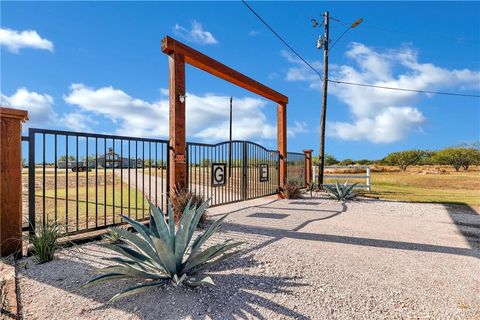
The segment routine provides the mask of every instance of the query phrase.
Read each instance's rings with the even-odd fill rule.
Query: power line
[[[254,9],[244,0],[241,1],[245,4],[245,5],[262,23],[281,41],[300,59],[312,70],[322,79],[322,74],[317,70],[306,60],[291,46],[266,22],[260,15],[256,13]]]
[[[351,30],[351,28],[347,28],[334,42],[330,47],[329,50],[332,50],[333,48],[344,35],[350,30]]]
[[[329,82],[341,84],[351,85],[355,86],[370,87],[374,88],[391,90],[402,91],[410,92],[423,93],[429,94],[446,95],[454,96],[473,97],[480,98],[480,95],[470,94],[466,94],[450,92],[441,92],[437,91],[421,90],[411,89],[383,86],[367,84],[349,82],[345,81],[330,79],[328,79]]]
[[[335,83],[355,86],[368,87],[380,89],[400,91],[421,93],[453,96],[470,97],[480,98],[480,95],[470,94],[466,94],[451,92],[430,91],[426,90],[419,90],[413,89],[384,86],[368,84],[349,82],[340,80],[328,79],[329,82]],[[252,7],[251,8],[245,0],[241,0],[245,5],[266,27],[279,39],[299,58],[323,80],[323,77],[320,72],[316,69],[309,63],[278,34]],[[338,22],[344,23],[337,18]]]

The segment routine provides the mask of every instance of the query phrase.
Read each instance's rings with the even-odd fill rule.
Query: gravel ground
[[[365,200],[360,200],[343,203],[321,198],[294,200],[278,200],[265,198],[208,209],[212,218],[224,212],[233,212],[213,241],[228,238],[234,238],[246,241],[244,253],[218,266],[209,273],[217,285],[192,289],[168,285],[148,293],[106,304],[109,298],[133,282],[118,282],[87,289],[79,289],[80,285],[95,276],[94,268],[103,265],[102,258],[113,254],[95,243],[79,246],[77,250],[63,250],[53,262],[37,266],[31,258],[19,262],[20,297],[24,319],[287,319],[480,319],[480,215],[467,207]]]

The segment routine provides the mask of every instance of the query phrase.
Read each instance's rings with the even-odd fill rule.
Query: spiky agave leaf
[[[209,228],[197,237],[190,246],[194,233],[202,215],[208,206],[209,199],[197,207],[188,205],[185,209],[177,229],[175,229],[173,210],[170,202],[168,202],[168,224],[165,218],[165,214],[158,208],[150,203],[150,223],[148,227],[128,217],[122,216],[138,233],[134,233],[123,229],[111,228],[121,236],[124,242],[120,244],[109,244],[104,246],[111,249],[121,256],[104,258],[116,264],[97,270],[101,273],[106,273],[88,282],[83,286],[87,287],[112,280],[121,280],[131,278],[148,279],[154,281],[132,287],[114,296],[110,301],[125,297],[157,287],[169,280],[175,285],[185,284],[191,286],[196,286],[204,284],[214,284],[209,276],[199,281],[191,279],[192,275],[226,259],[239,252],[231,250],[239,246],[240,242],[235,243],[230,240],[212,246],[200,251],[203,245],[219,227],[228,215],[225,215],[211,224]]]
[[[348,184],[348,180],[343,183],[343,185],[340,185],[337,180],[335,184],[335,186],[324,185],[324,187],[327,191],[329,196],[335,199],[340,200],[345,200],[350,199],[356,196],[358,194],[352,189],[359,183],[355,183],[350,185]]]

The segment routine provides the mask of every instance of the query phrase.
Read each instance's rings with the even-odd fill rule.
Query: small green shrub
[[[196,194],[183,188],[183,189],[175,187],[175,196],[172,202],[174,213],[174,220],[177,225],[181,218],[181,217],[186,208],[188,203],[197,208],[205,201],[204,197]],[[202,215],[200,219],[199,225],[202,226],[204,225],[207,219],[207,215],[206,210]]]
[[[103,239],[107,242],[111,244],[118,244],[122,242],[122,239],[120,235],[117,231],[113,229],[109,229],[108,233],[103,236]]]
[[[57,222],[47,222],[36,229],[36,233],[29,238],[33,246],[35,255],[40,263],[48,262],[54,259],[55,252],[59,247],[58,240],[62,234],[60,226]]]
[[[358,192],[354,191],[353,188],[359,183],[355,183],[351,185],[348,185],[348,180],[342,185],[338,183],[338,179],[335,183],[335,186],[327,185],[323,185],[329,196],[337,200],[346,200],[351,199],[357,196]]]
[[[285,195],[287,199],[298,199],[302,198],[301,188],[302,182],[297,179],[288,179],[285,185]]]
[[[176,286],[182,284],[189,286],[196,286],[204,284],[214,284],[210,277],[206,277],[201,280],[197,280],[192,277],[203,270],[226,259],[241,250],[231,250],[243,243],[229,240],[200,250],[210,236],[215,233],[228,214],[215,221],[203,232],[192,241],[194,232],[201,217],[208,206],[208,200],[198,208],[188,203],[176,228],[174,222],[174,213],[170,201],[168,205],[168,223],[165,219],[165,214],[150,202],[150,223],[148,227],[125,216],[122,216],[137,233],[121,229],[112,228],[121,235],[125,244],[104,244],[109,248],[121,255],[105,259],[115,263],[115,265],[99,269],[103,275],[89,281],[82,287],[87,287],[113,280],[139,278],[151,281],[131,287],[112,297],[110,301],[140,293],[160,286],[167,282],[171,282]]]

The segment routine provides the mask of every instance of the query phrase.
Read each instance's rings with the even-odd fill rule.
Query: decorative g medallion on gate
[[[216,187],[225,185],[226,181],[226,163],[212,163],[212,186]]]

